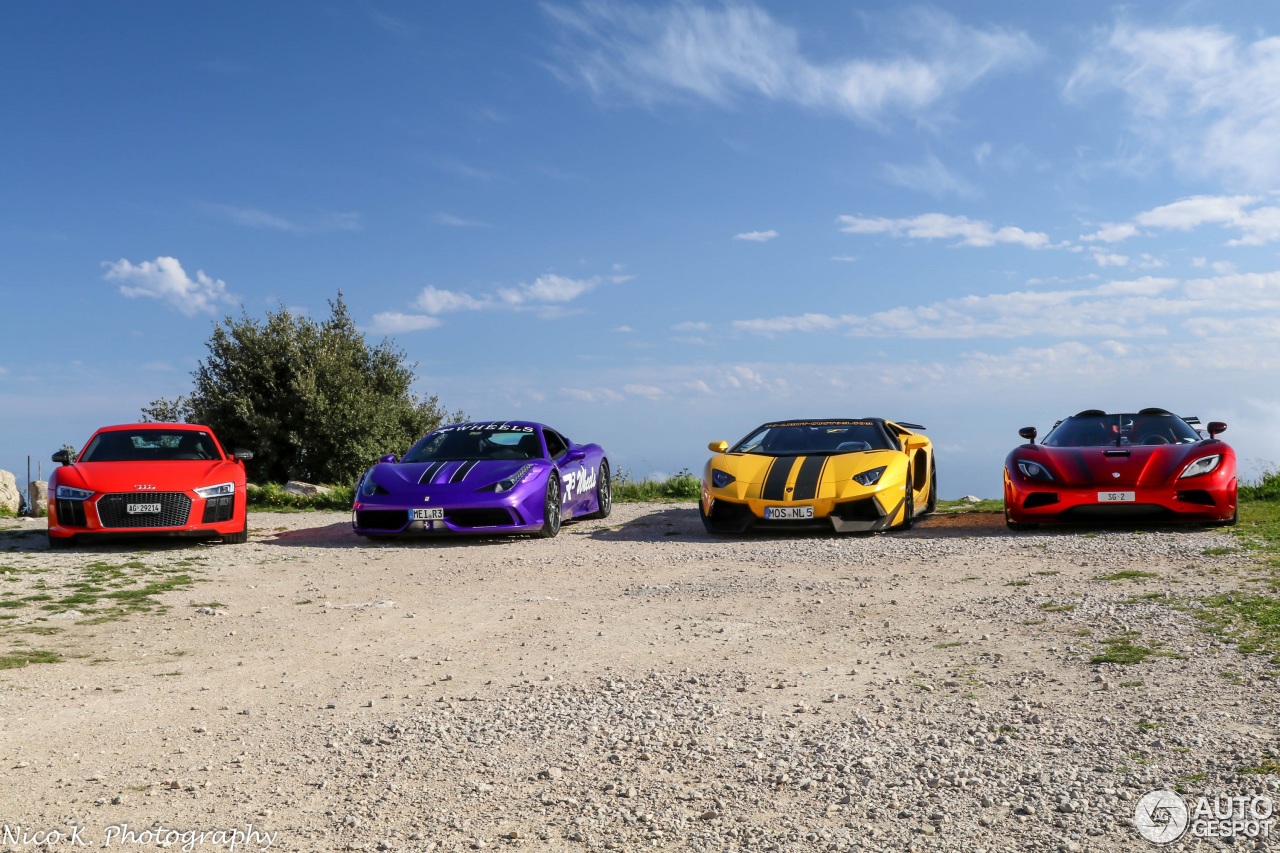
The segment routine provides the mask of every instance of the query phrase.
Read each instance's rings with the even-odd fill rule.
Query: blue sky
[[[476,417],[542,419],[579,441],[599,441],[634,475],[701,468],[708,440],[735,440],[766,419],[809,416],[881,416],[926,424],[938,447],[941,495],[999,495],[1001,462],[1024,424],[1042,428],[1079,409],[1157,407],[1225,421],[1248,474],[1280,460],[1280,12],[1271,3],[620,3],[4,3],[0,38],[0,466],[24,475],[26,454],[44,460],[65,441],[79,446],[98,424],[135,420],[142,404],[185,392],[214,322],[242,308],[257,316],[280,304],[321,316],[339,289],[369,336],[391,335],[417,365],[420,390]]]

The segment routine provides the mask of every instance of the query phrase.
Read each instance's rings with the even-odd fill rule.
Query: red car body
[[[1181,418],[1161,409],[1144,409],[1136,413],[1109,414],[1099,410],[1087,410],[1058,422],[1040,444],[1035,444],[1035,427],[1022,428],[1020,435],[1029,441],[1010,452],[1004,466],[1004,494],[1006,522],[1011,529],[1058,522],[1178,522],[1234,524],[1237,517],[1237,473],[1235,452],[1216,436],[1227,428],[1225,423],[1213,422],[1207,425],[1208,438],[1196,429],[1197,418]]]
[[[208,426],[190,424],[141,423],[109,426],[99,429],[74,459],[65,451],[54,454],[53,461],[61,464],[49,477],[48,535],[51,548],[66,547],[78,539],[148,536],[220,537],[226,543],[244,543],[247,539],[245,459],[252,458],[252,453],[240,449],[229,455]]]

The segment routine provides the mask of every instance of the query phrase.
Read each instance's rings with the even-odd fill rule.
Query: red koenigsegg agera
[[[94,434],[77,457],[64,449],[51,458],[60,465],[49,479],[48,537],[51,548],[69,547],[77,539],[144,536],[220,537],[225,544],[247,542],[245,461],[254,455],[240,448],[228,455],[209,427],[191,424],[145,423],[102,427]]]
[[[1135,413],[1107,413],[1093,408],[1059,421],[1037,446],[1035,427],[1024,427],[1018,434],[1029,442],[1014,449],[1006,459],[1004,473],[1005,520],[1011,529],[1030,527],[1043,522],[1185,522],[1233,525],[1237,518],[1237,477],[1235,452],[1217,437],[1228,426],[1220,421],[1207,423],[1207,438],[1197,428],[1199,418],[1181,418],[1163,409],[1147,408]]]

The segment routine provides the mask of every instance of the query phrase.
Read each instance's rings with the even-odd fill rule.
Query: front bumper
[[[244,495],[241,489],[236,494],[205,499],[190,491],[155,493],[98,493],[86,500],[50,499],[48,511],[48,534],[57,540],[104,540],[126,538],[209,538],[240,533],[246,526]],[[157,502],[163,506],[160,514],[130,515],[125,507],[131,502]]]
[[[1093,485],[1088,486],[1036,485],[1006,483],[1005,503],[1009,519],[1017,523],[1095,523],[1100,522],[1213,523],[1230,521],[1235,515],[1237,506],[1236,479],[1224,484],[1182,484],[1178,486],[1124,486],[1108,489]],[[1134,492],[1134,501],[1110,502],[1100,501],[1098,495],[1109,491]]]
[[[518,496],[478,499],[473,494],[457,495],[450,499],[412,504],[402,499],[388,500],[380,496],[355,501],[352,513],[352,530],[359,535],[388,536],[494,535],[530,533],[538,531],[543,525],[541,495],[537,502],[537,514]],[[411,510],[443,505],[444,518],[439,520],[412,520]]]
[[[707,525],[717,532],[730,533],[743,533],[749,530],[777,531],[800,530],[828,530],[838,533],[874,532],[890,528],[901,512],[904,496],[899,491],[895,496],[882,492],[870,492],[862,496],[837,499],[818,499],[793,502],[754,500],[733,500],[705,490],[701,506]],[[796,520],[772,520],[764,517],[766,507],[785,507],[790,506],[813,506],[814,514],[812,519]]]

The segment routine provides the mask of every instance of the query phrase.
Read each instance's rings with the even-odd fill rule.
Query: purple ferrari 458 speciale
[[[558,534],[562,520],[574,518],[604,518],[610,514],[612,499],[610,469],[604,450],[596,444],[578,445],[543,424],[519,421],[461,423],[442,427],[424,436],[398,461],[395,456],[382,457],[359,481],[353,507],[353,530],[363,536],[526,533],[548,538]]]

